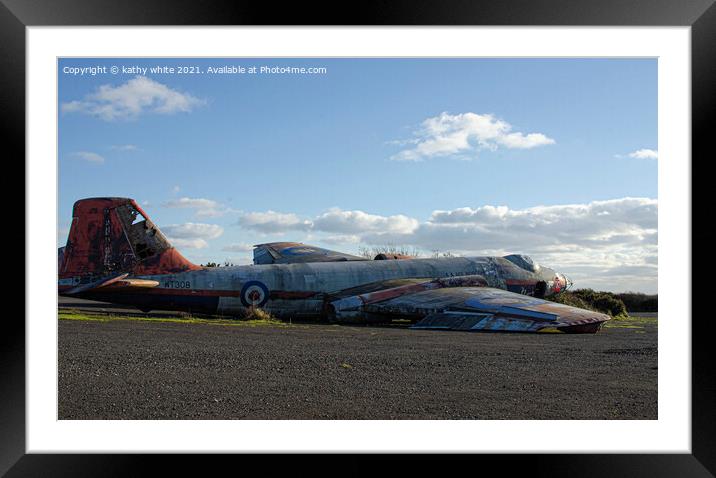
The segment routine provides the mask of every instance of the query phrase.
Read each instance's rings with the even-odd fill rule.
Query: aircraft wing
[[[72,295],[102,289],[102,292],[106,291],[119,290],[125,291],[129,289],[143,289],[155,287],[159,285],[159,281],[133,278],[128,278],[128,272],[116,275],[102,278],[90,283],[82,284],[64,292],[64,295]]]
[[[479,276],[464,276],[416,283],[339,299],[331,303],[338,319],[349,319],[355,316],[402,318],[417,320],[411,328],[472,331],[558,332],[577,333],[595,333],[611,316],[486,286],[480,282]]]
[[[293,242],[275,242],[270,243],[255,245],[253,253],[254,257],[253,264],[281,264],[298,263],[321,262],[354,261],[364,261],[369,259],[361,257],[321,248],[301,243]]]

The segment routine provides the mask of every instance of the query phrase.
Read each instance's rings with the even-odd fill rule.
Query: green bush
[[[623,301],[626,307],[629,312],[658,312],[658,294],[648,295],[643,293],[629,292],[614,294]]]
[[[628,316],[627,308],[622,300],[613,293],[601,291],[595,291],[591,289],[577,289],[573,291],[567,291],[548,297],[549,300],[566,305],[604,313],[616,318]]]
[[[562,292],[562,293],[555,295],[547,297],[551,301],[570,306],[584,309],[593,310],[591,306],[586,302],[579,297],[575,295],[571,292]]]

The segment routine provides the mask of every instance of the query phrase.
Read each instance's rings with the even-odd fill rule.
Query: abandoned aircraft
[[[88,198],[74,203],[72,222],[66,246],[59,249],[58,293],[62,295],[135,306],[144,311],[160,309],[233,316],[243,315],[251,308],[261,308],[280,318],[314,317],[334,322],[387,322],[398,319],[409,319],[415,329],[487,331],[594,333],[611,317],[604,314],[547,301],[543,297],[563,291],[572,284],[566,276],[534,262],[527,256],[418,258],[383,254],[373,260],[293,242],[268,243],[254,246],[254,265],[222,267],[203,267],[192,263],[179,253],[135,201],[127,198]]]

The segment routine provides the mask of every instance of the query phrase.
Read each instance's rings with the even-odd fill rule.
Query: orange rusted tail
[[[202,268],[187,260],[178,252],[133,199],[125,198],[89,198],[77,201],[73,207],[73,218],[66,247],[59,250],[59,278],[98,277],[122,273],[129,273],[133,275],[146,275],[182,272]]]

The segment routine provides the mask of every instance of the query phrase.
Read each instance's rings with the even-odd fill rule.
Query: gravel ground
[[[103,322],[59,320],[59,419],[657,419],[657,325],[655,319],[641,319],[605,329],[595,335],[465,333],[461,332],[416,331],[397,327],[358,327],[310,324],[258,327],[111,319]]]

